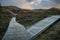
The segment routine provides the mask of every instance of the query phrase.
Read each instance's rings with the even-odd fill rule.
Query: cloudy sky
[[[52,7],[60,8],[60,0],[0,0],[0,2],[2,5],[3,6],[13,6],[11,5],[15,6],[25,9],[41,9],[39,8],[44,9],[48,9]]]

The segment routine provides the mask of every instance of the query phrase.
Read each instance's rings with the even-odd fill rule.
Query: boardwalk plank
[[[39,21],[35,24],[30,27],[27,31],[28,32],[31,34],[30,39],[33,38],[34,38],[44,31],[45,30],[51,25],[59,19],[60,19],[60,16],[50,16],[52,17],[48,17],[40,21]]]

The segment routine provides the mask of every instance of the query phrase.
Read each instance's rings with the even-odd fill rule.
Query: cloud
[[[14,0],[2,0],[1,2],[2,6],[8,6],[10,5],[17,4],[12,1]]]
[[[57,4],[55,7],[60,9],[60,4]]]
[[[27,0],[28,2],[32,2],[34,0]]]
[[[11,5],[19,7],[25,9],[37,9],[41,8],[46,9],[53,7],[57,7],[60,8],[60,0],[0,0],[0,3],[1,1],[2,5],[7,6]]]
[[[57,4],[60,4],[60,0],[51,0]]]
[[[39,9],[39,8],[43,9],[47,9],[52,7],[54,4],[52,1],[48,0],[39,0],[41,1],[36,1],[38,2],[34,4],[33,7],[34,8]]]
[[[7,6],[11,5],[20,7],[22,4],[26,3],[26,0],[2,0],[1,2],[3,6]]]
[[[35,0],[29,0],[21,6],[21,8],[26,9],[33,9],[32,5],[35,3]]]
[[[60,0],[39,0],[34,5],[32,5],[33,6],[33,8],[35,8],[38,9],[41,8],[41,9],[48,9],[52,7],[57,7],[57,4],[60,9],[59,5],[60,5]],[[58,5],[59,4],[59,5]]]
[[[33,9],[30,3],[26,3],[24,4],[19,8],[26,9]]]

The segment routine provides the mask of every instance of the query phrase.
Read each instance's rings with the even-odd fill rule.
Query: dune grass
[[[41,10],[37,10],[40,12],[33,12],[33,10],[31,11],[32,10],[27,10],[21,9],[14,7],[9,7],[7,8],[16,13],[17,13],[17,17],[16,15],[17,19],[16,18],[17,22],[25,26],[26,28],[32,25],[38,21],[41,20],[46,17],[52,15],[60,15],[60,10],[55,10],[57,9],[52,10],[52,9],[44,11],[41,12]],[[52,26],[50,26],[52,27],[48,29],[43,33],[33,40],[54,40],[56,38],[56,39],[60,38],[60,36],[57,35],[59,35],[60,27],[60,21],[58,22]],[[4,6],[1,11],[1,8],[0,11],[0,40],[1,40],[6,31],[6,30],[8,27],[10,21],[13,16],[14,15],[12,15],[8,12],[5,10],[4,11]],[[55,36],[56,36],[57,37],[55,37]]]

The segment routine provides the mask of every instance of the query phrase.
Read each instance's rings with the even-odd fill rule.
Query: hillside
[[[27,28],[38,21],[48,16],[53,15],[60,15],[60,9],[55,8],[47,9],[49,10],[39,9],[29,10],[23,9],[13,6],[5,6],[1,8],[0,9],[0,40],[8,27],[10,21],[13,16],[14,15],[12,15],[4,9],[8,9],[12,11],[17,14],[16,18],[17,16],[17,22],[21,23],[23,25]],[[58,27],[59,27],[59,26],[58,25]]]

